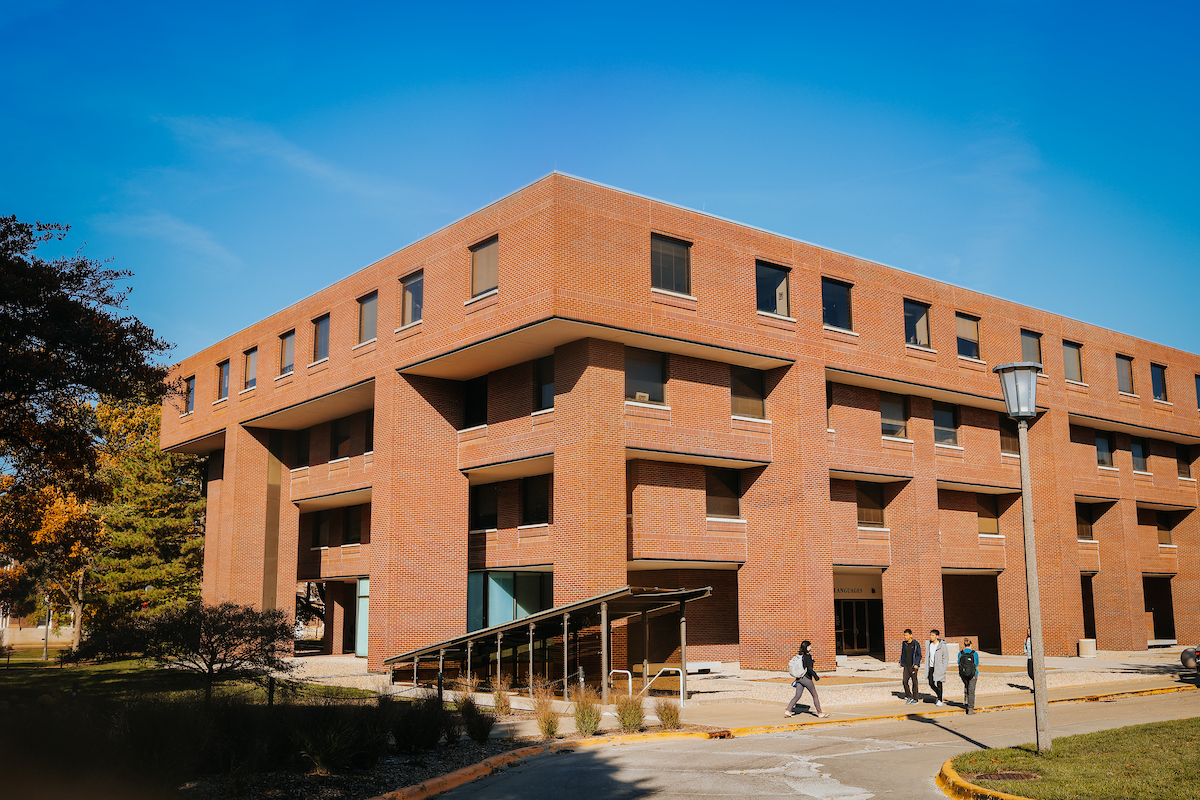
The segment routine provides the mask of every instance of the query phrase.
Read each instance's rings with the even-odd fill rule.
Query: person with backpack
[[[903,672],[902,682],[906,704],[915,704],[919,702],[919,670],[922,660],[922,650],[919,641],[914,638],[911,629],[904,629],[904,638],[901,644],[900,664]]]
[[[964,704],[966,708],[966,714],[975,714],[975,692],[978,674],[979,657],[978,652],[972,649],[972,642],[971,638],[965,638],[958,662],[959,675],[964,685]]]
[[[814,662],[811,652],[811,644],[810,640],[803,640],[801,644],[797,655],[790,660],[788,666],[789,673],[794,679],[795,694],[785,709],[785,718],[794,716],[793,709],[802,697],[803,692],[807,690],[811,694],[815,711],[817,717],[822,718],[830,717],[828,713],[823,713],[815,686],[815,681],[820,679],[814,668]]]

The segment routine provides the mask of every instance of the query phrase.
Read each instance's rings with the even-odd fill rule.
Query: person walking
[[[975,714],[975,693],[978,674],[979,656],[978,652],[972,649],[972,642],[971,638],[965,638],[959,655],[958,666],[960,677],[964,685],[964,704],[966,708],[966,714]]]
[[[915,704],[919,702],[919,670],[922,660],[922,650],[919,642],[914,637],[911,629],[905,629],[900,654],[900,662],[903,672],[902,684],[904,690],[905,704]]]
[[[943,685],[948,664],[948,650],[945,643],[940,640],[940,631],[933,628],[930,632],[927,662],[928,666],[927,679],[929,685],[936,695],[936,706],[943,706]]]
[[[795,694],[785,709],[785,718],[794,716],[793,709],[802,697],[803,692],[807,690],[811,694],[816,716],[820,718],[826,718],[830,715],[822,711],[815,684],[819,677],[815,671],[810,640],[803,640],[801,644],[797,655],[790,660],[788,665],[789,673],[794,679]]]
[[[1027,674],[1031,683],[1031,693],[1036,693],[1036,689],[1034,681],[1034,675],[1031,642],[1031,634],[1027,632],[1027,637],[1024,646],[1024,654],[1027,660]]]

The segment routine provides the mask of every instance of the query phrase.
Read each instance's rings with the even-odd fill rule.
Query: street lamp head
[[[1015,419],[1028,419],[1036,416],[1036,406],[1037,374],[1042,371],[1042,364],[1034,362],[1016,362],[995,366],[993,372],[999,374],[1007,415]]]

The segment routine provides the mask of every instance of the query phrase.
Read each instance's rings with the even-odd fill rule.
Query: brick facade
[[[1144,649],[1169,600],[1178,641],[1200,640],[1200,530],[1196,482],[1177,475],[1178,444],[1189,466],[1200,451],[1196,385],[1200,357],[720,219],[554,173],[181,362],[173,374],[195,378],[194,412],[184,414],[173,399],[163,408],[162,447],[209,454],[204,598],[290,608],[297,581],[327,582],[327,650],[354,651],[355,579],[370,577],[368,659],[374,670],[390,655],[466,632],[468,572],[515,569],[552,571],[556,606],[622,586],[713,587],[713,596],[689,608],[689,658],[781,669],[801,638],[814,640],[825,667],[843,642],[835,628],[835,582],[872,575],[881,587],[884,638],[868,648],[894,658],[903,627],[978,636],[1007,653],[1020,653],[1027,624],[1018,458],[1002,452],[999,384],[990,367],[1021,358],[1020,330],[1040,332],[1045,376],[1039,379],[1039,418],[1029,426],[1033,496],[1047,653],[1070,654],[1084,631],[1083,573],[1091,577],[1098,647]],[[651,290],[651,234],[690,242],[690,296]],[[630,346],[667,354],[663,403],[626,402],[625,355]],[[760,313],[756,303],[755,260],[788,268],[790,316]],[[730,414],[731,366],[763,371],[765,420]],[[741,494],[737,519],[706,514],[706,469],[736,468]],[[521,525],[521,479],[553,472],[550,524]],[[822,277],[852,284],[852,332],[822,325]],[[471,297],[471,246],[499,236],[498,289]],[[497,483],[496,527],[471,533],[468,518],[470,486]],[[929,304],[930,348],[906,346],[902,300]],[[881,436],[880,392],[906,395],[909,415],[905,436]],[[464,381],[487,375],[486,425],[464,428]],[[424,307],[420,322],[401,324],[401,279],[423,271]],[[554,408],[534,412],[534,360],[553,354]],[[957,355],[955,314],[978,316],[982,360]],[[858,525],[857,482],[879,485],[885,523]],[[641,660],[640,621],[616,629],[614,667]],[[934,403],[958,405],[958,445],[935,444]],[[669,614],[652,621],[652,660],[677,658]],[[359,343],[358,300],[376,291],[378,335]],[[979,533],[976,494],[995,498],[1000,535]],[[1064,379],[1063,340],[1083,345],[1083,382]],[[313,320],[330,314],[329,356],[313,363]],[[1134,357],[1134,395],[1117,393],[1116,353]],[[1114,470],[1096,465],[1096,430],[1115,434]],[[1094,540],[1077,539],[1076,501],[1095,509]],[[345,507],[362,506],[361,542],[344,542]],[[280,336],[294,329],[295,367],[280,376]],[[1151,397],[1151,363],[1166,366],[1168,403]],[[243,352],[258,347],[256,385],[244,390]],[[1131,436],[1148,440],[1148,470],[1133,470]],[[216,364],[232,364],[229,397],[216,398]],[[315,548],[312,526],[319,513],[330,519],[328,543]],[[1173,525],[1170,544],[1159,543],[1158,511]]]

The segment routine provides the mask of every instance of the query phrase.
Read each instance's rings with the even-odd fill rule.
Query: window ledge
[[[1134,475],[1149,476],[1153,477],[1153,473],[1151,471],[1134,469],[1133,472]]]
[[[976,364],[982,365],[986,365],[987,362],[979,358],[974,357],[966,356],[959,354],[958,357],[959,360],[965,361]]]
[[[298,467],[289,469],[290,473],[294,474],[301,471],[306,471],[309,469],[309,465],[306,465]]]
[[[940,443],[935,443],[935,447],[955,450],[959,451],[963,451],[964,447],[959,445],[955,445]]]
[[[1089,388],[1089,384],[1085,382],[1075,380],[1067,378],[1066,377],[1065,382],[1069,385],[1085,388]]]
[[[1037,372],[1037,377],[1042,379],[1049,380],[1049,376],[1047,373],[1043,372],[1039,372],[1038,374]]]
[[[550,523],[544,522],[542,523],[534,523],[518,525],[516,530],[525,530],[541,528],[548,528]]]
[[[631,400],[624,400],[625,405],[645,408],[667,410],[671,410],[671,406],[659,403],[643,402]]]
[[[833,428],[827,428],[827,433],[834,433],[837,431]]]
[[[495,533],[499,530],[496,528],[487,528],[481,529],[475,528],[477,529],[469,529],[468,532],[470,534],[476,534]]]
[[[283,379],[288,378],[294,375],[294,370],[290,370],[286,372],[279,375],[274,378],[275,382]]]
[[[1006,457],[1011,458],[1020,459],[1020,453],[1010,453],[1001,451],[1001,456],[1002,458]]]
[[[891,533],[890,532],[890,528],[886,527],[868,526],[861,526],[857,526],[857,531],[887,532]]]
[[[651,287],[652,293],[657,293],[672,297],[691,301],[698,302],[698,298],[692,295],[659,288],[657,287]]]
[[[325,546],[310,547],[311,552],[312,551],[319,551],[328,550],[329,548],[327,545]]]
[[[239,396],[255,390],[257,386],[252,386],[243,389],[238,392]]]
[[[905,348],[915,350],[922,352],[936,354],[937,350],[927,346],[918,345],[905,342]]]
[[[985,538],[1002,539],[1007,538],[1002,534],[993,534],[979,532],[978,537]]]
[[[183,413],[179,415],[181,419],[190,416],[194,413],[194,409],[193,411],[188,411]]]
[[[367,345],[372,344],[377,342],[377,337],[373,337],[365,341],[359,343],[351,348],[352,351],[358,349]]]
[[[1163,400],[1158,398],[1154,398],[1154,403],[1167,406],[1173,406],[1173,403],[1166,400]]]
[[[1178,476],[1178,480],[1194,483],[1198,482],[1196,478],[1182,476]]]
[[[760,423],[771,424],[771,419],[752,417],[733,414],[730,419],[734,420]]]
[[[531,413],[531,417],[535,416],[539,416],[551,413],[554,411],[554,407],[552,406],[545,409],[538,410]]]
[[[477,431],[478,430],[485,430],[487,427],[487,423],[478,425],[458,430],[459,434]]]
[[[212,402],[212,405],[215,406],[221,403],[223,403],[227,401],[228,397],[222,397]]]
[[[1099,470],[1115,472],[1119,472],[1120,470],[1119,468],[1106,466],[1102,465],[1098,465]]]
[[[348,462],[350,459],[349,455],[346,457],[341,457],[336,459],[332,459],[327,463],[331,466],[344,462]]]
[[[1177,549],[1179,545],[1171,544],[1165,544],[1160,542],[1159,545],[1160,548],[1166,548]]]
[[[328,356],[309,363],[308,366],[310,368],[319,365],[323,363],[328,362],[329,358]]]
[[[480,301],[490,297],[496,296],[498,293],[498,286],[475,296],[463,302],[464,307]]]
[[[852,336],[859,337],[859,333],[852,330],[826,324],[823,324],[823,330]]]
[[[792,317],[762,310],[757,308],[756,314],[771,319],[793,323],[797,322],[797,319]]]
[[[729,523],[738,523],[745,524],[746,520],[742,518],[730,517],[718,517],[706,516],[706,522]]]
[[[1126,392],[1118,390],[1118,397],[1126,397],[1134,399],[1140,399],[1140,395],[1133,393]]]
[[[907,438],[890,436],[886,435],[882,435],[881,438],[884,441],[888,441],[895,442],[912,444],[914,440]]]
[[[364,452],[363,456],[372,455],[373,455],[374,451],[373,449]]]
[[[1076,542],[1083,543],[1096,543],[1097,540],[1093,537],[1091,538],[1078,538]]]
[[[351,543],[344,543],[340,546],[344,548],[349,547],[360,547],[362,542],[353,542]]]
[[[400,333],[421,324],[423,320],[419,319],[412,322],[403,325],[394,329],[394,333]]]

